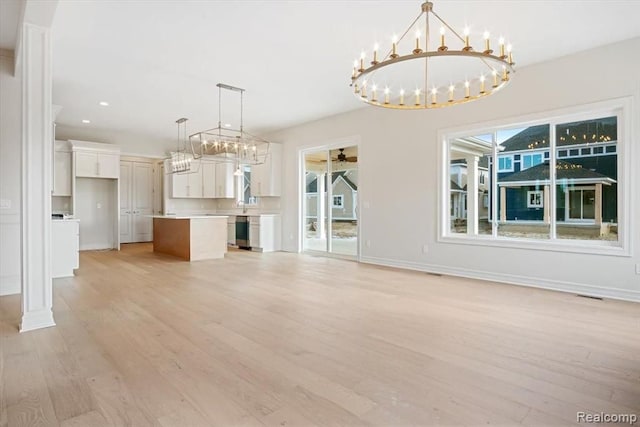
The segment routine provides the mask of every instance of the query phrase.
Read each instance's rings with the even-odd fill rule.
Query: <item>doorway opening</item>
[[[358,146],[346,146],[333,149],[321,149],[303,152],[302,195],[302,235],[303,251],[329,254],[357,259],[359,253],[358,236]]]

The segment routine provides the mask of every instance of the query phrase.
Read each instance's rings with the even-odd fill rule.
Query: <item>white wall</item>
[[[80,233],[79,240],[80,250],[106,249],[114,247],[118,217],[117,192],[118,181],[113,179],[85,178],[76,178],[76,193],[75,217],[80,220]]]
[[[0,50],[0,198],[2,202],[0,206],[0,295],[16,294],[21,292],[20,269],[21,271],[20,256],[21,251],[20,232],[21,204],[21,116],[22,103],[21,90],[21,79],[13,75],[14,62],[13,57],[13,51]]]
[[[634,96],[632,170],[640,170],[639,123],[637,104],[640,92],[640,38],[608,46],[520,69],[508,88],[487,99],[455,107],[431,111],[397,111],[367,106],[363,108],[278,132],[268,136],[272,141],[284,143],[283,187],[283,245],[285,250],[297,252],[299,235],[298,200],[299,190],[299,150],[340,141],[344,145],[359,141],[359,195],[361,211],[361,242],[370,242],[370,246],[362,244],[362,261],[551,288],[595,295],[640,300],[640,275],[635,274],[636,263],[640,263],[640,213],[639,171],[634,173],[631,228],[633,257],[623,257],[451,244],[437,242],[438,177],[437,132],[442,129],[499,120],[620,97]],[[427,245],[427,253],[423,253],[423,245]]]

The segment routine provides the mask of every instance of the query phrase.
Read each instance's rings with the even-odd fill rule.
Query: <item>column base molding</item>
[[[47,308],[41,310],[25,313],[23,314],[20,326],[20,332],[26,332],[38,329],[55,326],[56,325],[53,316],[52,310]]]

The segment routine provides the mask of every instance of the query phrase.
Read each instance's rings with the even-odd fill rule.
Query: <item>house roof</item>
[[[607,176],[583,167],[580,165],[562,161],[557,161],[556,168],[557,172],[556,177],[557,180],[577,180],[586,183],[613,183],[617,182]],[[499,184],[532,182],[549,181],[550,177],[550,169],[549,162],[547,161],[538,165],[512,174],[500,179]]]
[[[455,191],[463,191],[462,189],[455,181],[451,180],[450,183],[450,190]]]
[[[557,126],[556,133],[558,140],[557,147],[570,145],[600,143],[617,140],[617,118],[613,116],[598,119],[562,124]],[[550,139],[549,130],[549,125],[538,125],[529,127],[514,135],[502,143],[505,148],[504,152],[538,149],[543,148],[548,148]]]
[[[332,184],[334,184],[337,179],[341,177],[347,184],[352,190],[357,191],[357,185],[347,177],[345,171],[338,172],[332,172]],[[306,192],[309,193],[317,193],[317,176],[313,175],[307,175],[307,179]]]
[[[482,156],[479,158],[478,167],[488,169],[488,163],[489,155],[484,155],[486,156]],[[466,159],[453,159],[455,160],[451,160],[451,165],[454,165],[461,164],[466,166],[467,163]]]

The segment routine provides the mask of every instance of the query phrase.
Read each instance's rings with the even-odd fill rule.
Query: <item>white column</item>
[[[51,193],[52,145],[52,78],[49,28],[25,22],[22,27],[22,44],[20,52],[23,106],[22,119],[22,250],[21,256],[22,268],[22,317],[20,331],[23,332],[55,325],[52,312],[52,283],[50,267]]]
[[[317,190],[318,194],[317,201],[317,238],[325,238],[325,217],[326,215],[325,210],[326,206],[325,195],[325,173],[317,174]]]
[[[501,188],[500,186],[500,221],[502,222],[506,222],[506,187],[502,186]]]
[[[595,186],[595,212],[594,216],[595,224],[600,225],[602,224],[603,217],[602,200],[602,193],[603,187],[602,183],[597,183]]]
[[[467,164],[467,234],[474,235],[478,235],[478,208],[479,174],[478,170],[479,156],[469,156],[466,158]]]

